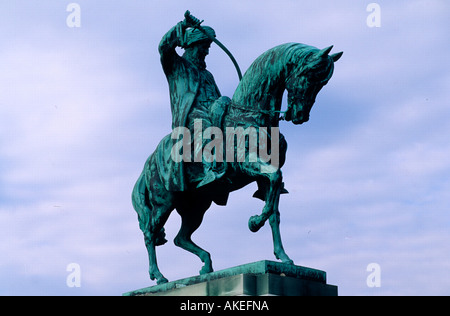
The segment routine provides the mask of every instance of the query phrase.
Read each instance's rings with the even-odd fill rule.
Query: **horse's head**
[[[291,63],[286,78],[286,89],[288,92],[288,107],[284,119],[287,121],[291,121],[295,124],[301,124],[307,122],[309,119],[310,112],[315,102],[317,95],[320,91],[330,80],[334,70],[334,63],[340,59],[343,53],[339,53],[331,55],[329,54],[333,46],[322,50],[312,50],[301,63],[294,59]]]

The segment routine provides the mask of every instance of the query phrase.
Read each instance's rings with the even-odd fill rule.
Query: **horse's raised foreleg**
[[[279,170],[266,176],[269,178],[269,184],[268,189],[266,195],[266,203],[264,207],[261,215],[257,215],[253,216],[249,219],[249,229],[253,232],[257,232],[263,227],[265,223],[278,207],[279,197],[281,193],[282,183],[282,175],[280,170]]]
[[[264,224],[268,218],[272,231],[273,240],[274,246],[274,253],[277,259],[281,260],[284,263],[293,264],[293,261],[289,258],[284,249],[282,242],[280,230],[280,222],[279,203],[282,187],[282,177],[281,170],[275,173],[270,175],[270,184],[268,187],[266,195],[266,204],[261,215],[251,217],[249,221],[249,227],[252,232],[257,232]]]

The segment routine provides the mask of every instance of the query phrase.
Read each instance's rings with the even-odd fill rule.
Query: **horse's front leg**
[[[249,219],[249,229],[253,232],[257,232],[263,227],[265,223],[270,217],[278,208],[279,197],[281,192],[282,182],[282,175],[279,169],[276,172],[268,174],[267,175],[269,181],[269,185],[266,194],[265,202],[266,202],[261,215],[257,215],[253,216]]]
[[[273,240],[274,248],[274,253],[275,257],[283,262],[283,263],[292,264],[294,263],[285,252],[282,242],[280,230],[280,213],[278,210],[278,206],[277,204],[277,208],[274,212],[270,217],[269,221],[272,231]]]
[[[281,260],[284,263],[293,264],[293,261],[289,258],[284,249],[281,238],[280,227],[279,228],[280,222],[279,203],[282,187],[282,175],[280,169],[277,172],[269,175],[270,184],[266,193],[266,203],[261,215],[257,215],[250,218],[249,223],[249,229],[253,232],[257,232],[265,223],[269,219],[272,232],[274,247],[274,253],[277,259]]]

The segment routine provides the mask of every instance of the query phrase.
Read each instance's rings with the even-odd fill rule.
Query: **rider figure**
[[[172,121],[172,128],[187,127],[193,136],[194,126],[194,120],[202,120],[203,130],[214,125],[210,115],[211,106],[216,102],[221,100],[221,94],[216,84],[213,76],[206,68],[205,58],[209,53],[212,40],[201,31],[193,26],[200,25],[200,21],[192,16],[188,17],[170,30],[162,39],[159,46],[162,66],[168,81],[171,101]],[[224,175],[224,164],[220,164],[221,170],[217,171],[218,163],[203,161],[202,166],[203,170],[196,179],[189,179],[193,182],[200,181],[198,187],[204,186],[218,179]],[[211,27],[203,26],[203,30],[211,37],[216,37],[215,32]],[[193,155],[198,155],[206,143],[202,143],[202,148],[193,148]],[[183,56],[179,56],[176,51],[176,46],[185,49]]]

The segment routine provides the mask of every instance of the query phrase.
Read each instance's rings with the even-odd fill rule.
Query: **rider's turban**
[[[208,41],[211,42],[211,39],[206,36],[203,32],[197,29],[188,29],[187,31],[186,29],[185,42],[185,47],[189,47],[196,43],[204,41]],[[213,28],[206,26],[202,26],[202,27],[210,37],[216,37],[216,34]]]

